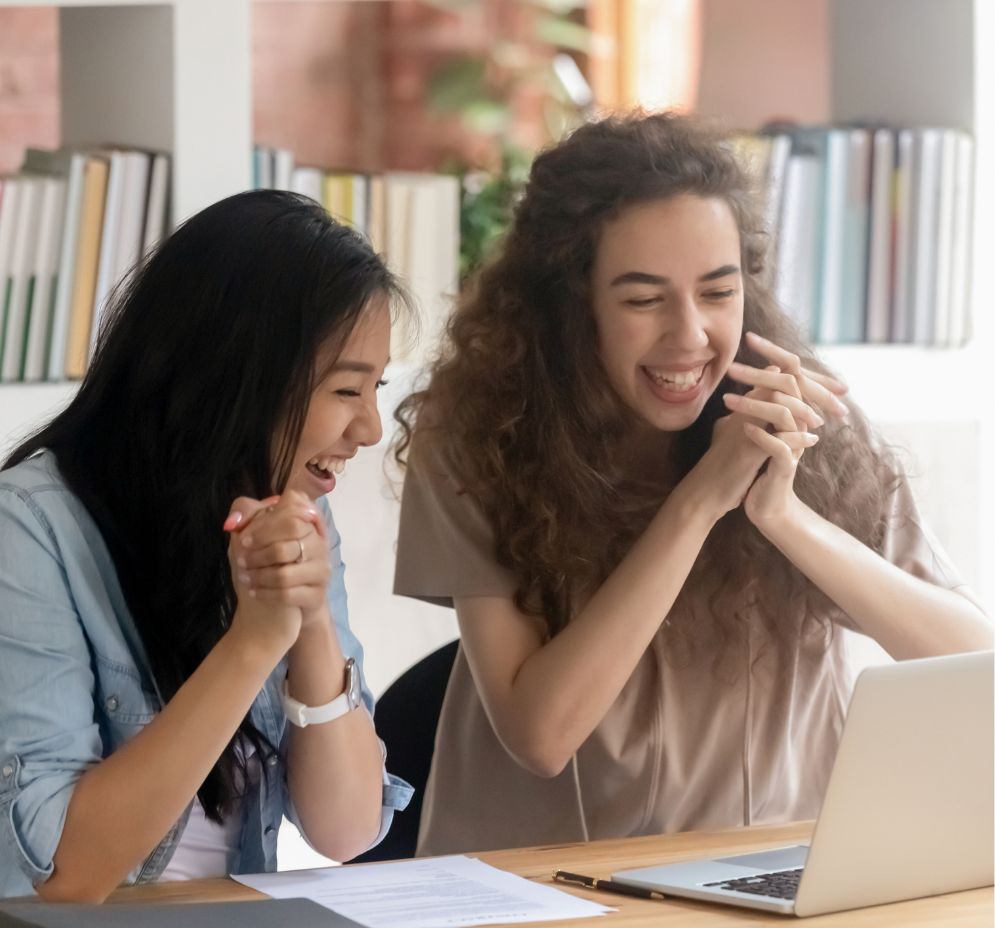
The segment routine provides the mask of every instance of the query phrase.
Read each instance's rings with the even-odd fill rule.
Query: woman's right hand
[[[769,367],[759,379],[764,382],[744,395],[726,393],[722,398],[732,413],[716,421],[709,449],[678,487],[679,492],[689,495],[694,505],[703,507],[713,521],[741,505],[769,454],[748,437],[745,428],[747,423],[782,433],[806,432],[810,428],[818,428],[824,424],[822,418],[803,400],[792,385],[794,381],[790,375],[781,374],[776,367]],[[783,389],[775,389],[773,383],[782,381]]]
[[[237,599],[237,605],[232,621],[232,631],[252,643],[272,650],[280,656],[287,652],[297,639],[302,625],[302,612],[299,607],[265,602],[251,595],[244,566],[239,564],[246,550],[243,544],[244,534],[257,518],[261,517],[279,502],[279,497],[258,500],[240,496],[233,502],[223,528],[230,533],[228,549],[229,567]]]

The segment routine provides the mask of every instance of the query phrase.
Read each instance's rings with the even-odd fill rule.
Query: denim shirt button
[[[119,706],[119,698],[115,695],[111,695],[106,699],[105,704],[106,707],[109,712],[115,712]]]
[[[5,764],[2,769],[2,775],[5,779],[9,779],[14,773],[14,768],[12,764]]]
[[[269,767],[272,768],[276,767],[279,761],[278,755],[274,754],[268,757],[266,762]]]

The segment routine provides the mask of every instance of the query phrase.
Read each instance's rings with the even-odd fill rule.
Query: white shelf
[[[816,353],[848,386],[853,399],[873,421],[886,423],[973,421],[979,417],[980,372],[983,368],[980,345],[973,343],[962,348],[952,349],[931,348],[907,345],[862,345],[819,346]]]

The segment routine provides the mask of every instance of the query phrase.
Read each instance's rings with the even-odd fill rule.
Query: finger
[[[764,401],[747,396],[741,396],[727,393],[723,395],[723,399],[726,404],[733,412],[742,414],[771,425],[777,430],[786,432],[798,430],[797,425],[790,411],[783,405],[779,403]]]
[[[753,332],[746,332],[746,340],[749,347],[773,364],[777,365],[782,371],[797,376],[801,374],[801,365],[800,358],[795,354],[777,345],[773,342]]]
[[[770,400],[786,407],[791,413],[797,424],[801,426],[806,425],[811,428],[820,428],[825,424],[823,419],[815,410],[799,399],[779,392],[775,392],[771,395]]]
[[[300,564],[294,563],[239,572],[238,579],[241,584],[251,590],[287,590],[299,587],[312,587],[324,589],[330,576],[330,571],[327,565],[316,561],[304,562]]]
[[[797,378],[790,374],[781,372],[777,369],[762,370],[737,362],[733,362],[727,372],[731,379],[755,387],[764,387],[770,390],[776,390],[786,394],[791,394],[801,398],[801,394]]]
[[[255,546],[239,552],[235,562],[240,568],[252,569],[301,563],[305,561],[325,560],[324,551],[319,549],[313,549],[307,540],[308,536],[297,538],[282,539],[264,546]],[[319,547],[325,550],[324,542]],[[310,537],[316,537],[312,531]]]
[[[262,548],[277,542],[303,538],[316,533],[317,523],[323,523],[319,514],[312,508],[273,510],[265,519],[259,518],[249,531],[245,531],[240,541],[244,547]]]
[[[300,513],[307,513],[306,519],[313,524],[318,534],[323,538],[327,537],[325,521],[310,498],[299,491],[289,490],[281,498],[279,504],[274,508],[274,512],[278,514],[285,510],[291,510]]]
[[[744,430],[747,437],[769,455],[768,474],[772,471],[778,476],[785,477],[790,477],[794,474],[797,462],[791,447],[777,435],[769,433],[755,425],[751,423],[744,423]]]
[[[849,386],[829,375],[803,367],[802,369],[805,376],[811,379],[834,394],[842,396],[846,394],[849,390]]]
[[[847,408],[834,396],[845,394],[848,389],[845,385],[828,375],[802,367],[800,359],[797,355],[784,349],[767,339],[753,332],[746,332],[746,341],[753,350],[785,371],[798,378],[803,398],[810,402],[817,401],[835,415],[842,416],[846,414]]]
[[[256,500],[249,497],[238,497],[232,503],[227,516],[223,524],[223,530],[229,532],[244,529],[255,516],[273,506],[280,498],[275,496],[262,500]]]

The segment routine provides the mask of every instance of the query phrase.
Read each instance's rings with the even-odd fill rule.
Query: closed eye
[[[712,291],[706,294],[707,298],[715,300],[722,300],[731,298],[736,292],[734,289],[726,289],[728,290],[716,291]]]
[[[651,296],[653,297],[637,298],[632,298],[624,301],[625,304],[631,306],[639,308],[642,307],[648,307],[662,301],[663,298],[659,296]]]

